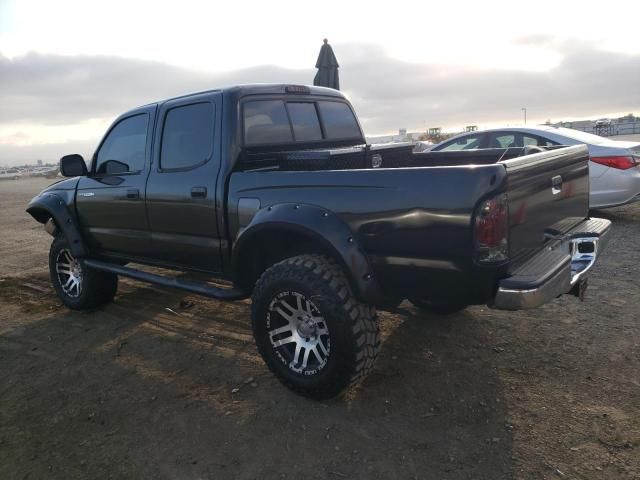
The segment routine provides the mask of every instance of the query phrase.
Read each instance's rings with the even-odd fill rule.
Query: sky
[[[640,113],[640,1],[620,0],[605,5],[601,2],[564,0],[526,2],[497,0],[441,2],[251,1],[219,2],[184,0],[176,2],[133,0],[90,1],[64,0],[0,0],[0,165],[56,160],[62,155],[75,152],[89,156],[115,116],[133,107],[179,94],[238,83],[269,82],[312,84],[315,62],[323,38],[328,37],[340,64],[341,88],[352,102],[367,135],[396,133],[400,127],[414,132],[434,126],[454,131],[472,123],[481,127],[522,124],[522,108],[527,108],[528,123]]]

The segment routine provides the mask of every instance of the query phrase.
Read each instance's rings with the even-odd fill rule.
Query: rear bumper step
[[[605,219],[594,218],[583,221],[566,234],[550,248],[541,252],[522,266],[510,277],[500,281],[497,293],[490,306],[497,309],[514,310],[535,308],[546,303],[563,294],[571,292],[582,297],[586,283],[586,277],[604,248],[608,239],[611,222]]]
[[[167,277],[123,266],[97,260],[87,259],[83,261],[87,267],[124,276],[145,282],[168,287],[180,289],[211,298],[228,301],[244,299],[248,297],[247,293],[234,289],[229,289],[212,286],[204,282],[198,282],[171,277]]]

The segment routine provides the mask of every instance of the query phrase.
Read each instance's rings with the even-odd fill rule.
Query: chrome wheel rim
[[[55,265],[58,281],[64,293],[69,297],[76,298],[82,293],[82,268],[80,262],[75,258],[71,254],[67,249],[61,249],[57,255]]]
[[[314,303],[301,293],[293,291],[284,291],[275,296],[269,304],[267,311],[267,334],[277,357],[291,370],[296,373],[308,376],[316,374],[326,366],[331,352],[331,347],[329,331],[327,324]]]

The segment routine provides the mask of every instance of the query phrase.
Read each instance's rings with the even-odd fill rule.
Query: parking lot
[[[345,478],[470,479],[640,479],[640,323],[639,319],[640,203],[595,213],[614,221],[611,242],[592,275],[585,302],[566,296],[534,311],[504,312],[477,305],[455,315],[440,317],[419,313],[406,301],[396,313],[379,312],[384,344],[373,374],[343,398],[317,403],[297,396],[279,384],[262,363],[251,338],[248,302],[223,303],[123,279],[114,303],[93,312],[70,312],[60,304],[48,282],[47,258],[50,236],[23,211],[29,199],[51,181],[39,178],[0,182],[0,462],[0,479],[89,478],[226,479],[281,478],[338,479]]]

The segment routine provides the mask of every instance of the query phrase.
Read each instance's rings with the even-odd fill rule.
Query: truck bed
[[[261,167],[256,168],[256,154],[240,163],[244,169],[233,173],[230,180],[228,222],[232,239],[243,227],[238,219],[238,206],[241,199],[255,199],[261,207],[284,202],[300,202],[323,207],[337,214],[356,234],[359,243],[366,252],[386,290],[444,295],[448,292],[459,292],[461,284],[469,286],[466,295],[483,303],[500,276],[504,277],[543,248],[549,239],[544,235],[547,228],[564,223],[567,231],[588,215],[588,157],[585,147],[577,146],[517,157],[518,149],[465,152],[440,152],[413,154],[405,147],[382,149],[353,148],[348,150],[291,152],[263,154]],[[505,265],[489,269],[475,264],[472,257],[474,217],[482,201],[501,192],[507,194],[509,205],[510,261]],[[341,163],[355,165],[357,157],[363,162],[377,153],[383,156],[383,168],[329,168]],[[564,178],[564,188],[559,195],[552,192],[552,177]],[[425,288],[437,289],[439,292],[424,292]],[[431,166],[419,166],[422,161]]]
[[[414,153],[411,143],[398,144],[364,145],[343,148],[327,149],[313,149],[281,151],[265,151],[243,152],[236,168],[243,171],[258,170],[307,171],[382,168],[396,168],[438,166],[487,165],[523,156],[529,155],[532,149],[517,147],[459,151],[431,151]],[[559,147],[545,147],[545,150],[553,150]],[[539,151],[544,149],[540,147],[535,148]]]

